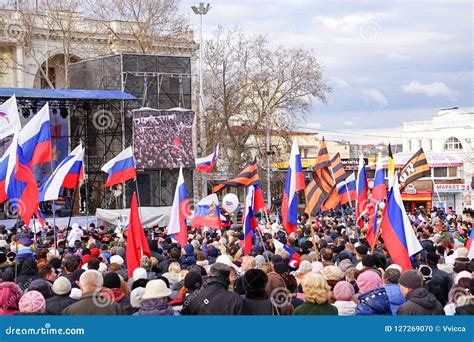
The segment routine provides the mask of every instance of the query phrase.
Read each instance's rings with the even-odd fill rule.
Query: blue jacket
[[[392,312],[392,315],[396,315],[399,307],[406,302],[406,301],[403,295],[400,290],[400,288],[398,284],[387,284],[383,286],[385,289],[389,300],[391,312]]]
[[[355,315],[392,315],[389,299],[387,293],[384,287],[380,287],[359,296],[360,303],[357,305]]]

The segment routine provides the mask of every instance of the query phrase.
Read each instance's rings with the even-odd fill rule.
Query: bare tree
[[[188,43],[192,38],[190,34],[188,21],[179,13],[179,0],[106,0],[102,1],[88,0],[91,12],[107,29],[112,38],[118,41],[130,51],[133,51],[146,54],[156,52],[158,46],[163,47],[169,42],[178,43],[186,38]]]
[[[330,90],[322,76],[322,66],[312,52],[301,48],[272,47],[264,36],[249,37],[240,29],[226,29],[219,27],[205,46],[204,57],[207,69],[205,73],[205,87],[208,141],[211,148],[220,142],[229,173],[234,174],[252,157],[265,155],[265,136],[269,129],[271,134],[284,137],[297,121],[303,120],[316,99],[325,102],[325,94]]]

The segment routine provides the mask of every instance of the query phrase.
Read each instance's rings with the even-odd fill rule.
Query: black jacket
[[[427,282],[427,287],[428,291],[435,295],[436,299],[444,306],[448,303],[448,296],[452,283],[451,278],[448,273],[438,269],[436,266],[432,266],[432,279]]]
[[[61,315],[63,309],[76,302],[77,301],[69,297],[69,295],[56,295],[46,300],[46,310],[45,314],[48,315]]]
[[[470,316],[474,315],[474,304],[467,304],[469,305],[460,306],[456,307],[455,314],[456,315],[470,315]]]
[[[238,294],[228,291],[226,283],[215,279],[211,278],[198,290],[197,290],[185,300],[182,311],[182,315],[238,315],[242,314],[243,300]]]
[[[36,264],[36,261],[33,259],[28,259],[24,261],[23,262],[21,266],[20,271],[16,278],[16,284],[23,290],[25,290],[33,280],[38,279],[37,273],[38,271]]]
[[[445,315],[443,307],[439,302],[434,295],[424,288],[417,288],[409,292],[406,296],[407,302],[399,307],[396,315],[407,315],[411,316],[420,315]]]

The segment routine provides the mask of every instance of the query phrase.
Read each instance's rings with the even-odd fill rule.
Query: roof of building
[[[443,153],[425,153],[427,160],[430,167],[459,167],[463,166],[463,161],[451,155]],[[398,153],[394,155],[394,159],[395,167],[403,167],[413,155],[413,153]],[[387,156],[383,160],[384,167],[387,167]]]
[[[52,100],[136,100],[137,98],[130,94],[116,90],[102,90],[80,89],[49,89],[27,88],[0,88],[0,97],[8,98],[14,95],[18,98],[22,98]]]

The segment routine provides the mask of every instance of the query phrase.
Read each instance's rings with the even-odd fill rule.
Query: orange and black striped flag
[[[339,153],[337,153],[331,160],[331,166],[332,174],[336,184],[338,184],[345,180],[348,176],[346,173]]]
[[[214,193],[222,190],[227,187],[247,187],[252,185],[255,187],[254,200],[254,210],[258,210],[266,208],[265,204],[262,191],[256,163],[256,159],[255,161],[249,163],[242,171],[239,175],[232,179],[219,184],[212,189]]]
[[[323,205],[333,190],[335,183],[330,171],[331,163],[324,138],[322,139],[314,170],[312,174],[313,178],[307,186],[305,190],[306,202],[306,208],[305,212],[313,216],[317,215],[320,212]]]
[[[426,159],[426,157],[422,148],[420,148],[410,159],[403,167],[400,171],[399,176],[400,192],[409,184],[420,178],[430,176],[431,174],[430,168]]]

